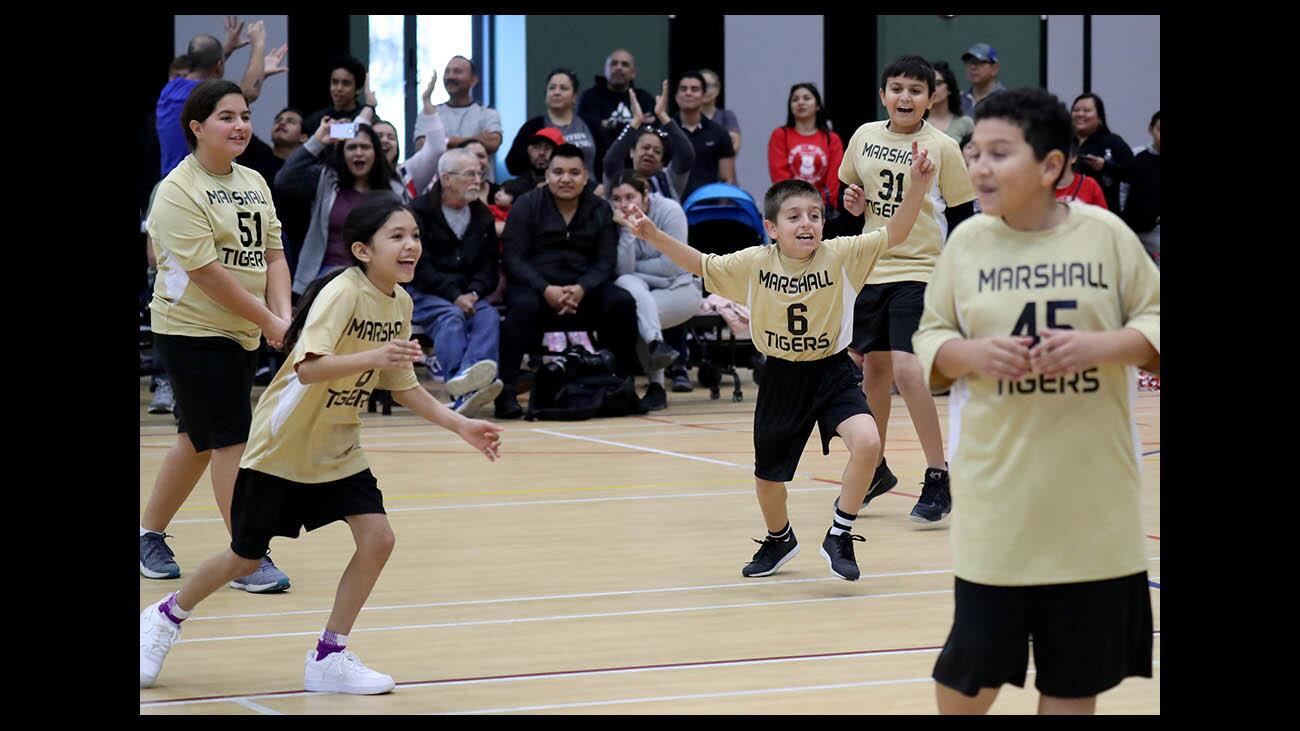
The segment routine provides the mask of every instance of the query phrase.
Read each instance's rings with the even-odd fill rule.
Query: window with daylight
[[[368,73],[369,85],[377,100],[376,113],[379,118],[393,124],[403,142],[400,146],[400,158],[408,154],[405,140],[409,138],[406,116],[406,87],[404,75],[404,31],[405,15],[370,15],[369,20],[369,50]]]
[[[379,118],[392,123],[397,130],[402,141],[400,155],[403,159],[415,151],[411,147],[415,119],[422,107],[421,95],[435,71],[439,76],[432,98],[434,105],[449,100],[441,79],[449,59],[458,55],[473,59],[483,77],[482,64],[473,56],[475,15],[369,15],[369,55],[368,70],[371,88],[377,99],[377,111]],[[408,69],[406,60],[414,56],[414,69]],[[481,79],[477,97],[486,79]]]
[[[442,83],[442,76],[447,64],[452,57],[458,55],[473,60],[482,78],[483,72],[481,62],[473,57],[473,15],[420,15],[416,17],[417,61],[417,96],[423,92],[434,71],[438,74],[438,81],[432,98],[434,105],[448,101],[448,96]],[[484,80],[480,79],[480,87]]]

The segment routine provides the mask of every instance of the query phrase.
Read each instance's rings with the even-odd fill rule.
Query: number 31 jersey
[[[266,249],[282,249],[280,227],[267,183],[256,171],[235,163],[228,175],[216,175],[203,168],[191,153],[160,184],[149,213],[147,229],[152,240],[158,268],[151,305],[151,330],[162,334],[201,337],[222,336],[238,341],[245,350],[256,350],[261,334],[260,327],[219,305],[190,280],[188,272],[218,261],[254,297],[265,302],[266,278]]]
[[[887,246],[888,232],[883,228],[866,234],[824,240],[809,259],[795,259],[781,254],[777,244],[750,247],[728,255],[707,254],[703,259],[702,268],[706,290],[745,305],[751,310],[751,339],[756,349],[763,354],[792,361],[812,361],[832,356],[847,347],[852,337],[855,299],[865,280]]]

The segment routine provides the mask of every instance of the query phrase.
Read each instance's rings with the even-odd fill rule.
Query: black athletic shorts
[[[154,333],[154,338],[159,356],[172,386],[179,433],[186,433],[197,452],[241,444],[247,441],[252,417],[251,392],[259,351],[246,351],[236,341],[223,337],[198,337],[166,335]]]
[[[259,559],[266,553],[272,536],[299,537],[301,527],[309,531],[353,515],[386,513],[376,479],[369,469],[335,481],[313,484],[295,482],[251,469],[240,468],[235,484],[232,503],[232,551],[243,558]]]
[[[1087,698],[1112,688],[1129,676],[1152,677],[1153,623],[1147,572],[1106,580],[1063,584],[1006,587],[985,585],[955,579],[955,622],[933,670],[934,680],[973,698],[981,688],[997,688],[1006,682],[1024,688],[1031,638],[1036,670],[1035,688],[1045,695],[1064,698]]]
[[[913,353],[912,337],[919,327],[924,305],[925,282],[905,281],[864,286],[855,301],[853,338],[850,346],[855,352],[864,353],[895,350]]]
[[[821,360],[797,362],[768,356],[760,379],[754,421],[755,476],[768,481],[785,482],[793,478],[805,446],[814,426],[818,425],[824,454],[829,454],[829,443],[838,425],[854,415],[871,413],[861,388],[862,374],[844,350]]]

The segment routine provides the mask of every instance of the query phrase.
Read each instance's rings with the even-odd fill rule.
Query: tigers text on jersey
[[[703,257],[702,270],[706,289],[751,308],[751,340],[760,353],[792,361],[812,361],[832,356],[847,347],[852,338],[854,307],[857,294],[888,243],[888,233],[884,228],[861,235],[824,240],[809,259],[794,259],[781,254],[777,244],[750,247],[728,255],[707,254]]]
[[[255,407],[247,446],[240,465],[299,483],[316,484],[340,479],[369,468],[360,444],[360,410],[365,408],[374,389],[401,391],[419,386],[412,366],[351,374],[332,381],[304,385],[299,381],[295,367],[309,355],[349,355],[375,349],[392,340],[409,340],[411,330],[412,298],[399,285],[392,296],[382,293],[356,265],[326,284],[313,303],[296,345]]]
[[[974,200],[976,196],[957,142],[927,122],[915,133],[905,135],[893,132],[886,127],[887,120],[863,124],[854,133],[845,149],[838,173],[841,182],[860,185],[865,193],[864,231],[885,225],[902,204],[905,189],[912,184],[910,169],[912,163],[911,144],[916,140],[919,150],[924,150],[935,167],[934,178],[939,193],[949,208]],[[866,283],[871,285],[905,281],[928,281],[942,247],[943,233],[932,197],[928,194],[922,200],[920,212],[906,240],[884,255]]]
[[[1140,444],[1135,426],[1136,368],[1107,363],[1055,379],[1033,374],[1015,383],[973,373],[953,383],[949,408],[953,518],[951,530],[956,575],[964,580],[991,585],[1032,585],[1101,580],[1134,574],[1148,569],[1140,513]],[[1160,348],[1160,275],[1135,235],[1119,217],[1099,207],[1070,202],[1066,221],[1046,231],[1028,232],[1012,229],[999,218],[982,214],[966,220],[953,232],[927,288],[922,322],[912,341],[929,382],[938,383],[932,370],[940,346],[949,340],[1037,334],[1042,328],[1068,328],[1098,332],[1132,328],[1142,333],[1158,353]]]
[[[254,297],[265,302],[267,267],[265,249],[282,249],[280,224],[266,182],[256,171],[233,162],[231,174],[217,175],[206,171],[191,153],[159,184],[148,218],[147,230],[153,241],[158,270],[151,305],[151,330],[162,334],[198,337],[222,336],[237,340],[246,351],[258,348],[261,332],[258,326],[218,304],[191,281],[188,272],[218,261]]]

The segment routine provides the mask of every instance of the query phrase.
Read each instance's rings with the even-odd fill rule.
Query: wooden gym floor
[[[951,623],[951,550],[946,526],[924,531],[907,519],[919,491],[924,461],[902,399],[894,396],[886,453],[901,484],[872,504],[855,525],[868,542],[855,547],[863,578],[849,583],[832,576],[818,552],[846,457],[838,439],[827,458],[811,438],[789,496],[792,525],[801,542],[801,553],[772,578],[745,579],[739,574],[764,532],[752,481],[752,418],[756,389],[745,370],[745,401],[710,400],[706,389],[671,395],[669,409],[645,416],[575,422],[506,422],[501,461],[491,464],[449,434],[399,408],[390,416],[365,414],[362,441],[383,493],[398,544],[351,636],[350,646],[369,666],[393,676],[399,687],[389,695],[365,697],[304,693],[302,660],[323,627],[339,576],[353,549],[350,533],[340,521],[295,540],[275,538],[272,555],[294,584],[285,594],[256,596],[222,588],[199,607],[165,664],[156,687],[139,692],[141,714],[408,714],[473,713],[646,714],[933,714],[936,708],[930,672]],[[1154,679],[1130,678],[1098,700],[1099,714],[1152,714],[1160,712],[1160,394],[1140,393],[1137,416],[1143,449],[1143,502],[1156,630]],[[168,529],[178,563],[186,573],[229,543],[206,476]],[[141,379],[140,505],[142,510],[175,429],[170,415],[147,414],[147,380]],[[1032,662],[1026,690],[1004,686],[992,714],[1034,713]],[[140,608],[178,588],[182,582],[140,578]],[[948,399],[936,399],[946,438]]]

